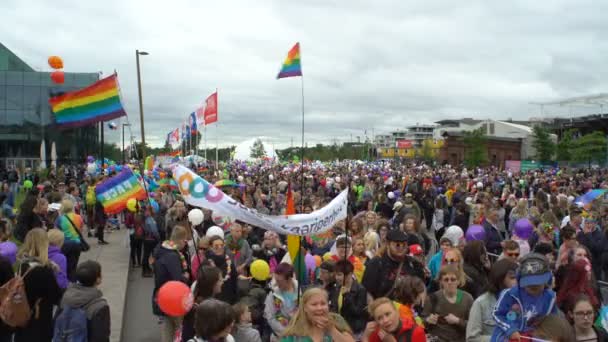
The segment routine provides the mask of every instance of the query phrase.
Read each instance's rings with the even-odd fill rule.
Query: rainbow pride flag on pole
[[[277,79],[285,78],[290,77],[302,76],[301,62],[300,57],[300,46],[298,41],[291,49],[288,53],[288,55],[278,75],[277,74]]]
[[[136,176],[129,168],[125,167],[122,172],[111,178],[97,185],[95,190],[98,202],[99,200],[104,207],[104,211],[108,214],[115,214],[124,210],[129,199],[134,198],[141,201],[146,199],[147,195],[146,191]]]
[[[113,74],[85,88],[50,98],[49,103],[55,116],[56,124],[62,128],[69,128],[80,127],[93,124],[102,121],[112,120],[122,116],[127,116],[120,99],[120,90],[118,84],[117,75]]]

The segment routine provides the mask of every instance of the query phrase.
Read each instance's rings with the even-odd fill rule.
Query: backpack
[[[134,238],[139,239],[143,239],[145,235],[145,231],[143,225],[141,224],[135,224],[134,233]]]
[[[54,332],[52,342],[88,342],[88,320],[86,312],[83,308],[76,308],[68,306],[65,306],[60,314],[56,318],[54,326]]]
[[[32,315],[32,311],[29,305],[24,285],[24,277],[36,266],[32,266],[22,275],[17,275],[6,283],[0,288],[0,319],[9,326],[14,328],[19,327],[24,328],[29,321]],[[38,306],[40,299],[36,303],[36,312],[38,315]]]
[[[96,203],[96,199],[95,186],[89,186],[87,187],[86,196],[86,204],[89,205],[95,205]]]

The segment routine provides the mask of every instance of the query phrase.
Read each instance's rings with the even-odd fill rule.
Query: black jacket
[[[362,281],[362,285],[371,295],[374,299],[386,296],[392,297],[391,289],[396,278],[400,262],[396,261],[389,257],[388,252],[381,256],[375,257],[370,261],[365,270]],[[417,276],[424,281],[424,266],[410,256],[405,257],[401,270],[400,275],[406,275]]]
[[[183,269],[180,257],[178,252],[174,250],[165,248],[160,245],[158,245],[156,249],[153,251],[154,265],[155,284],[152,301],[154,315],[164,316],[157,303],[156,302],[156,293],[167,281],[179,281],[187,283],[183,273],[187,271]]]
[[[331,291],[330,298],[330,311],[340,314],[344,318],[355,334],[362,332],[365,328],[369,317],[366,310],[367,304],[367,291],[363,286],[354,281],[349,292],[344,294],[343,297],[341,310],[338,310],[338,301],[341,285],[336,283],[336,291]]]
[[[47,224],[43,220],[38,214],[32,213],[27,214],[22,212],[17,218],[17,225],[14,231],[14,235],[16,239],[22,242],[25,240],[25,237],[30,230],[34,228],[41,228],[45,229]]]
[[[482,272],[470,265],[464,263],[463,269],[465,273],[467,278],[468,288],[465,288],[465,291],[469,292],[474,299],[480,296],[485,291],[488,284],[488,272]]]
[[[485,240],[486,248],[488,252],[493,254],[500,255],[502,252],[502,248],[501,243],[503,239],[500,233],[497,229],[493,227],[491,223],[484,219],[483,223],[483,227],[485,231]]]
[[[109,306],[101,291],[93,287],[87,287],[76,284],[71,284],[66,291],[61,302],[61,310],[67,306],[74,308],[81,308],[85,310],[87,318],[88,342],[108,342],[110,339],[110,311]]]
[[[577,234],[577,238],[578,242],[582,244],[589,249],[591,253],[592,267],[595,275],[597,279],[601,279],[602,265],[602,256],[606,248],[607,241],[604,235],[600,229],[596,229],[592,232],[586,235],[582,230]]]
[[[33,263],[22,263],[21,272],[24,272],[31,267],[35,267],[24,277],[24,282],[25,290],[29,304],[33,314],[38,310],[38,319],[34,315],[24,328],[18,328],[15,333],[14,338],[14,342],[29,342],[33,341],[48,342],[52,341],[53,329],[53,306],[59,304],[62,292],[57,283],[53,269],[49,266],[36,265]]]

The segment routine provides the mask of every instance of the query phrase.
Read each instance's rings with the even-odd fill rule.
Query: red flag
[[[216,122],[218,119],[218,113],[217,92],[216,92],[212,94],[206,99],[206,105],[204,113],[204,119],[205,125],[207,125]]]

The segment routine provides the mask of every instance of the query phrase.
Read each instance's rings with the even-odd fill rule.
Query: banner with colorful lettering
[[[115,214],[124,210],[129,199],[134,198],[138,200],[144,200],[148,197],[146,191],[135,174],[127,167],[125,167],[122,172],[111,178],[97,185],[95,190],[97,199],[101,203],[104,208],[105,213],[110,214]]]
[[[174,165],[172,170],[173,176],[185,201],[190,205],[213,210],[214,214],[218,213],[263,229],[274,231],[283,235],[287,234],[305,236],[317,235],[329,230],[339,221],[347,218],[347,198],[348,190],[344,190],[326,206],[309,214],[299,214],[287,216],[273,216],[262,214],[251,208],[247,208],[239,202],[234,200],[217,188],[187,168],[181,165]]]

